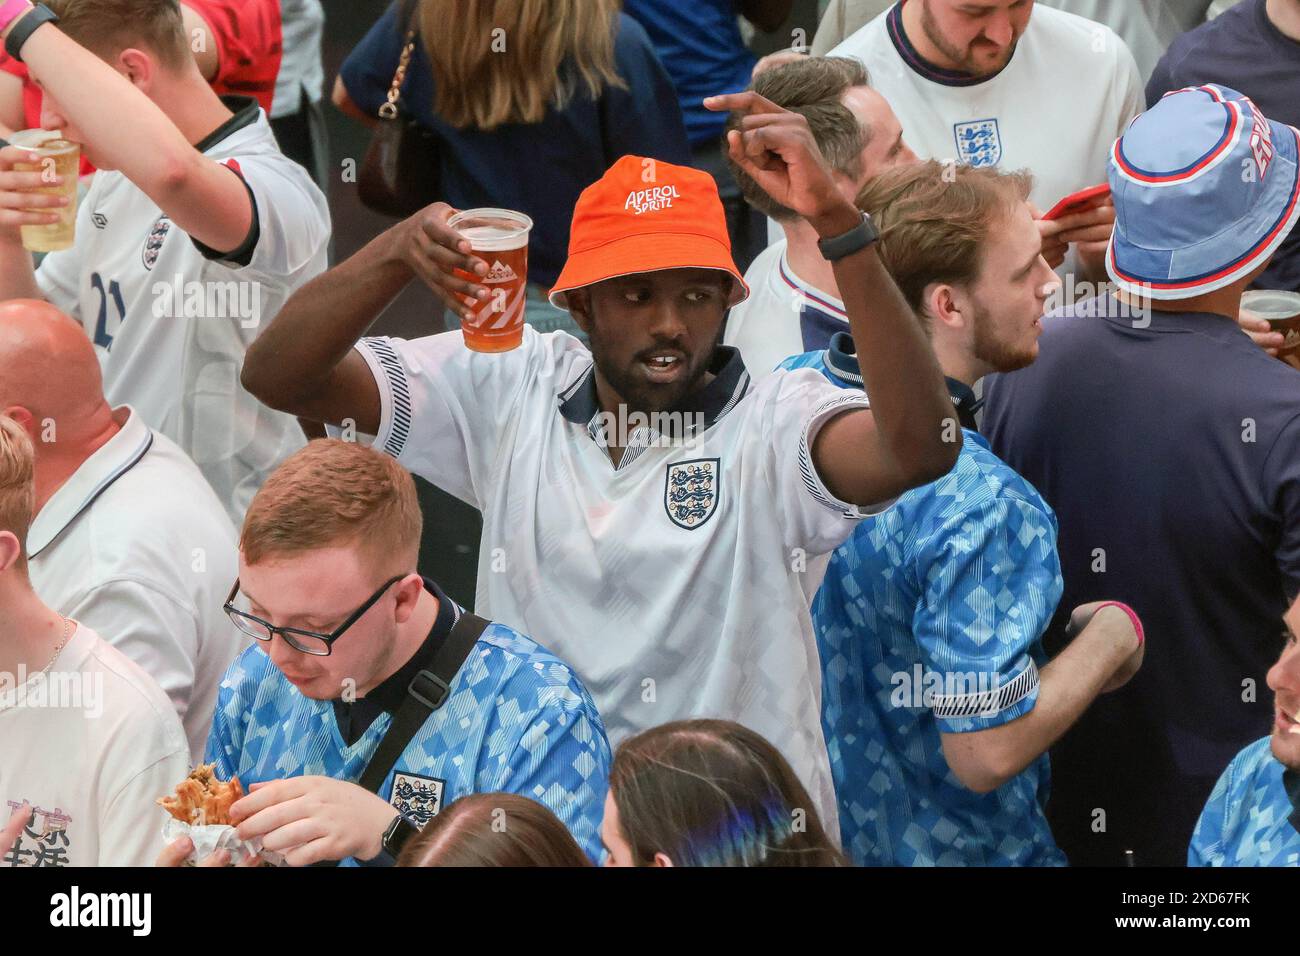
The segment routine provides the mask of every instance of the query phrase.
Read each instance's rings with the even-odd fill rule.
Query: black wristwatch
[[[15,23],[6,37],[4,45],[6,53],[15,60],[21,62],[20,51],[27,40],[35,30],[45,23],[56,23],[60,20],[57,15],[43,4],[37,3],[30,12],[24,15]]]
[[[825,259],[831,262],[841,259],[871,245],[879,239],[879,232],[869,215],[863,211],[861,222],[856,226],[843,234],[818,241],[818,247]]]
[[[395,862],[410,839],[419,834],[420,830],[399,813],[385,830],[382,840],[383,852],[387,853]]]

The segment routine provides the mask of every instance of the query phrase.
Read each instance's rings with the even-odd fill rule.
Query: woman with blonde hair
[[[549,305],[545,297],[567,257],[570,218],[579,194],[619,158],[630,153],[678,164],[689,163],[690,153],[675,91],[641,25],[620,12],[619,0],[406,0],[393,4],[345,60],[334,90],[334,104],[364,122],[377,122],[410,36],[410,60],[400,89],[399,110],[436,135],[441,199],[455,208],[496,207],[526,212],[534,222],[530,240],[527,320],[541,333],[559,328],[581,335],[567,314]]]

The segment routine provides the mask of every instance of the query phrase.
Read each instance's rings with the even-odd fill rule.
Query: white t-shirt
[[[251,100],[232,101],[240,111],[199,147],[204,154],[237,170],[255,197],[259,233],[253,250],[238,250],[225,260],[209,259],[146,195],[119,172],[99,171],[79,208],[74,248],[46,256],[36,278],[49,301],[82,323],[100,353],[106,398],[115,406],[130,404],[149,425],[177,443],[201,470],[237,526],[257,488],[278,463],[306,442],[294,417],[268,409],[240,387],[239,374],[246,348],[294,290],[326,269],[330,221],[325,199],[303,168],[280,153],[266,117]]]
[[[819,427],[844,409],[868,407],[864,392],[839,390],[814,371],[777,372],[753,386],[736,351],[720,349],[713,370],[716,376],[699,394],[695,430],[679,444],[629,443],[617,468],[594,437],[600,427],[590,351],[564,332],[541,334],[528,327],[521,348],[495,356],[466,350],[460,331],[413,340],[366,338],[357,346],[378,382],[383,412],[376,444],[415,473],[483,511],[476,612],[528,634],[575,668],[594,696],[613,744],[638,731],[677,719],[709,717],[733,719],[770,739],[807,785],[827,826],[836,828],[829,764],[820,723],[820,676],[807,596],[817,587],[806,579],[814,559],[843,543],[865,512],[834,499],[815,472],[808,449]]]
[[[133,410],[118,410],[129,415],[119,432],[82,464],[37,513],[28,536],[29,571],[34,589],[46,604],[89,627],[143,668],[169,697],[185,727],[193,760],[202,759],[222,676],[233,659],[249,642],[224,614],[222,604],[237,575],[237,538],[229,519],[199,471],[170,440],[150,430]]]
[[[901,11],[896,4],[832,50],[832,55],[857,57],[868,67],[872,86],[885,97],[900,121],[907,144],[923,159],[953,160],[975,166],[997,166],[1005,170],[1029,169],[1034,175],[1033,201],[1044,213],[1064,197],[1083,188],[1106,182],[1108,157],[1112,144],[1144,106],[1140,77],[1131,54],[1109,27],[1039,4],[1005,69],[988,79],[963,86],[960,79],[934,71],[916,57],[895,25]]]
[[[0,691],[0,814],[5,819],[26,801],[33,807],[33,818],[13,849],[0,847],[0,866],[151,866],[164,845],[161,834],[166,817],[154,800],[170,794],[188,773],[189,755],[182,727],[166,696],[144,672],[85,625],[77,625],[67,645],[58,655],[48,676],[32,675],[15,687],[17,675],[7,675]]]
[[[744,276],[751,293],[748,298],[730,309],[722,342],[738,349],[754,381],[761,381],[783,360],[793,355],[826,347],[833,331],[849,332],[848,318],[842,301],[804,282],[790,269],[786,255],[787,240],[783,237],[763,250],[753,261]]]

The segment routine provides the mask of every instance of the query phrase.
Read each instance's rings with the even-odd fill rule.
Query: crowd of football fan
[[[75,244],[35,260],[19,237],[68,202],[23,147],[0,147],[0,865],[1019,865],[1300,866],[1300,337],[1242,306],[1247,289],[1300,293],[1300,0],[694,0],[404,0],[392,4],[345,60],[332,89],[333,107],[376,130],[392,111],[421,139],[437,195],[332,266],[329,195],[358,189],[324,135],[323,11],[316,0],[0,0],[0,138],[26,127],[56,129],[83,149]],[[475,206],[518,210],[532,218],[523,344],[497,355],[468,349],[460,327],[493,278],[449,216]],[[421,540],[439,541],[439,514],[421,512],[414,474],[483,513],[475,615],[419,571]],[[412,283],[424,292],[434,334],[408,340],[366,333]],[[218,818],[170,818],[158,799],[237,779],[242,793]],[[821,19],[788,49],[757,59],[743,37],[787,32],[800,15]]]

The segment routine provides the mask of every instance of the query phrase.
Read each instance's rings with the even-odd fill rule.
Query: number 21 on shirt
[[[111,351],[114,335],[126,317],[126,310],[119,283],[115,280],[108,280],[107,286],[100,274],[96,272],[91,275],[91,285],[100,295],[99,309],[93,339],[96,346]],[[109,328],[109,311],[115,312],[111,332]]]

